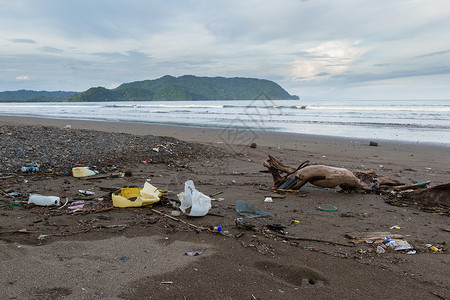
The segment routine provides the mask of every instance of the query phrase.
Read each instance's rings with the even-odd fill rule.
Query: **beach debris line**
[[[395,206],[415,206],[425,211],[441,213],[446,214],[450,214],[450,183],[440,185],[432,187],[428,187],[429,181],[407,186],[401,186],[389,193],[386,202]]]
[[[334,188],[338,186],[343,190],[347,191],[354,190],[363,190],[370,191],[378,189],[382,185],[390,185],[388,186],[402,185],[402,183],[396,180],[385,177],[377,176],[374,171],[358,172],[355,174],[346,169],[323,165],[308,165],[310,161],[305,161],[296,168],[288,166],[284,164],[271,155],[269,155],[269,158],[262,164],[270,170],[268,171],[272,174],[275,188],[280,189],[285,189],[298,190],[306,184],[310,183],[317,186],[325,188]],[[287,173],[283,177],[281,173]]]

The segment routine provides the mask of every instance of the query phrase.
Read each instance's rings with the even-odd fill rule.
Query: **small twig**
[[[180,222],[191,227],[196,228],[194,229],[206,230],[206,228],[195,225],[169,215],[155,209],[150,209],[154,212],[160,214],[160,215],[168,218],[175,221]]]
[[[19,230],[14,230],[10,231],[6,231],[0,232],[0,234],[8,234],[19,233],[26,234],[37,233],[37,231],[20,230]]]
[[[437,297],[441,299],[445,300],[448,298],[445,298],[445,297],[438,294],[432,291],[430,291],[430,293]]]
[[[60,209],[66,206],[68,203],[69,202],[68,197],[66,197],[66,201],[61,207],[57,208]]]
[[[3,179],[7,179],[14,178],[20,176],[18,174],[14,174],[12,175],[1,177],[0,176],[0,180]]]
[[[213,197],[219,195],[223,193],[223,191],[220,191],[211,195],[209,196]]]
[[[405,185],[397,186],[393,187],[394,190],[400,191],[404,190],[411,189],[419,188],[431,183],[431,181],[427,181],[423,182],[409,185]]]
[[[208,216],[209,215],[220,217],[226,217],[224,215],[216,214],[217,213],[212,213],[208,212]]]
[[[356,245],[340,243],[338,242],[329,241],[325,240],[308,238],[304,238],[292,236],[289,236],[273,232],[271,233],[275,235],[276,236],[281,237],[285,239],[298,240],[307,241],[311,241],[327,243],[335,245],[351,247],[356,247]]]

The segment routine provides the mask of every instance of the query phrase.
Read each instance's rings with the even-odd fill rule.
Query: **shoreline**
[[[188,141],[199,142],[203,143],[208,142],[225,142],[227,139],[224,135],[230,130],[235,132],[236,128],[217,128],[164,124],[124,121],[110,121],[71,119],[36,117],[14,116],[0,115],[0,125],[14,124],[15,125],[39,125],[59,127],[69,125],[75,129],[83,129],[125,133],[141,135],[169,136]],[[247,129],[239,129],[240,133],[247,131],[251,133],[246,136],[258,143],[258,141],[265,146],[271,146],[274,142],[278,143],[282,142],[295,145],[297,141],[305,142],[312,141],[316,143],[338,142],[345,143],[353,143],[367,145],[372,141],[384,146],[395,147],[441,148],[444,150],[450,148],[450,144],[428,143],[426,142],[422,143],[403,141],[398,141],[387,139],[366,139],[326,135],[286,132],[280,132],[276,131]],[[184,134],[188,131],[188,135]]]

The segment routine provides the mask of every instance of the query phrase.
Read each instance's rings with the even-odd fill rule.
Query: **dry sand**
[[[139,124],[29,118],[0,117],[0,125],[41,125],[63,127],[70,123],[72,130],[81,129],[148,135],[168,136],[221,148],[229,153],[225,158],[184,161],[186,167],[181,168],[165,163],[127,165],[122,167],[133,172],[133,177],[92,180],[75,179],[69,176],[39,174],[0,179],[0,189],[75,197],[79,189],[92,190],[100,196],[109,197],[100,187],[141,186],[148,178],[155,187],[176,192],[182,191],[185,180],[193,179],[198,190],[208,195],[222,191],[223,201],[213,201],[212,214],[199,218],[179,217],[183,221],[205,227],[221,225],[233,235],[244,233],[243,237],[235,238],[204,231],[198,232],[179,222],[160,216],[148,207],[116,209],[95,213],[72,214],[63,209],[56,213],[49,208],[9,206],[0,207],[0,261],[1,299],[335,299],[377,299],[383,297],[394,299],[450,299],[448,268],[448,215],[425,212],[413,207],[396,207],[384,202],[386,196],[356,192],[348,194],[307,185],[300,190],[307,196],[286,195],[267,204],[263,199],[271,194],[272,179],[270,174],[262,173],[262,161],[270,154],[282,159],[285,164],[298,165],[303,161],[347,168],[353,171],[374,169],[377,173],[397,179],[407,184],[430,180],[433,186],[450,182],[450,152],[448,147],[378,141],[379,147],[370,147],[368,140],[355,140],[305,135],[272,133],[246,130],[193,128]],[[261,229],[268,224],[282,224],[291,236],[350,244],[345,233],[391,231],[402,234],[419,253],[411,255],[387,249],[385,254],[377,254],[370,244],[362,243],[352,247],[315,241],[287,240],[264,231],[244,231],[234,226],[236,200],[242,200],[274,214],[275,218],[264,218],[250,221]],[[332,204],[339,208],[337,212],[326,212],[315,209],[319,204]],[[184,252],[205,250],[201,255],[190,257]],[[171,208],[160,205],[153,208],[170,214]],[[437,245],[442,251],[434,253],[425,244]],[[0,202],[12,200],[0,194]],[[257,143],[257,148],[247,147],[251,141]],[[290,224],[295,218],[300,224]],[[401,229],[389,229],[396,224]]]

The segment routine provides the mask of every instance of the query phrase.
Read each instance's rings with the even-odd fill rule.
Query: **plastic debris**
[[[172,210],[171,212],[171,216],[176,217],[180,216],[181,212],[177,210]]]
[[[283,234],[285,234],[284,229],[286,227],[280,224],[270,224],[268,225],[267,226],[267,227],[269,230]]]
[[[186,252],[185,255],[190,256],[196,256],[200,255],[205,251],[207,250],[197,250],[199,251]]]
[[[86,177],[95,175],[96,173],[88,168],[89,167],[75,167],[71,169],[73,170],[72,171],[73,177],[78,177],[76,178],[82,177]]]
[[[41,234],[38,236],[38,240],[42,241],[43,240],[47,238],[49,236],[47,235]]]
[[[39,171],[39,168],[37,167],[22,167],[21,170],[23,172],[35,172]]]
[[[245,202],[238,200],[236,202],[235,208],[238,213],[248,218],[269,217],[274,217],[274,215],[270,213],[263,210],[257,208]]]
[[[185,182],[185,189],[183,193],[178,194],[178,197],[181,202],[180,209],[184,213],[190,216],[205,216],[212,207],[211,202],[211,198],[200,192],[196,189],[193,180],[189,180]],[[190,211],[187,210],[190,208]]]
[[[113,206],[116,207],[138,207],[146,205],[154,204],[160,200],[161,192],[155,187],[146,181],[143,188],[124,188],[112,194]]]
[[[274,202],[273,201],[272,197],[266,197],[264,201],[265,202],[270,203]]]
[[[385,249],[383,247],[379,246],[378,245],[376,251],[378,254],[381,254],[385,253]]]
[[[31,194],[29,197],[28,203],[30,204],[32,203],[39,206],[60,206],[60,197],[54,196],[46,196],[38,194]]]
[[[437,247],[433,246],[431,246],[430,249],[431,250],[435,252],[439,252],[439,249]]]
[[[79,190],[79,193],[83,195],[95,195],[95,192],[90,191],[86,190]]]
[[[68,207],[68,209],[74,210],[78,209],[82,209],[84,208],[84,204],[79,204],[77,205],[73,205]]]
[[[393,248],[396,251],[406,250],[413,249],[413,247],[406,241],[397,241],[393,240],[386,243],[386,246]]]
[[[335,212],[339,209],[335,206],[330,204],[323,204],[316,206],[316,210],[317,209],[321,211],[330,212]]]

